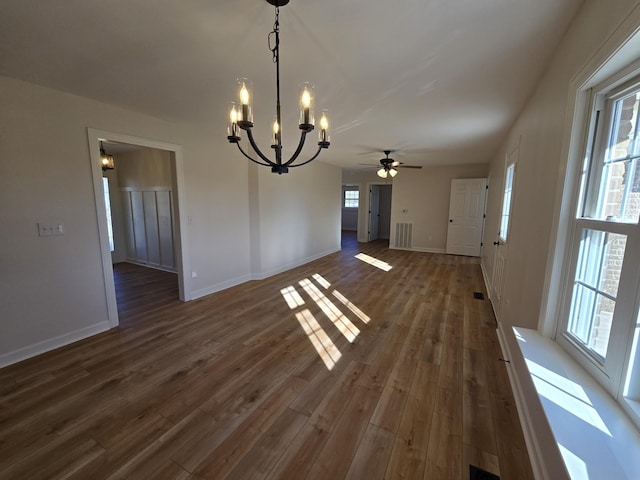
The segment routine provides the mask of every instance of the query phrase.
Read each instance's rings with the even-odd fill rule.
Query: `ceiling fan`
[[[397,168],[406,168],[421,169],[422,166],[411,165],[407,165],[388,157],[394,150],[383,150],[384,155],[385,153],[385,158],[379,159],[380,167],[378,171],[377,170],[377,175],[382,178],[387,178],[388,176],[395,177],[398,172]],[[378,165],[368,164],[360,164],[365,165],[378,167]]]

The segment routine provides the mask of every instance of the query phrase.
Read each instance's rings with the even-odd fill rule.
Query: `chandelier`
[[[313,112],[314,89],[312,85],[308,83],[302,84],[300,90],[300,121],[298,126],[301,132],[297,148],[291,157],[284,162],[282,158],[282,130],[280,96],[279,15],[279,7],[289,4],[289,0],[266,0],[275,7],[275,20],[273,30],[269,35],[269,48],[273,56],[273,61],[276,66],[276,114],[273,126],[273,143],[271,147],[274,151],[275,161],[271,159],[260,150],[255,141],[252,133],[253,123],[253,115],[251,106],[252,94],[252,83],[246,78],[238,79],[240,104],[232,103],[230,109],[230,121],[227,138],[230,143],[235,143],[242,154],[251,161],[259,165],[271,167],[271,172],[280,174],[288,173],[289,168],[298,167],[309,163],[319,156],[322,149],[326,149],[330,146],[327,112],[323,111],[320,120],[320,126],[318,148],[315,154],[306,161],[295,163],[304,146],[307,134],[313,131],[315,122]],[[242,149],[240,142],[240,129],[245,131],[251,147],[259,159],[254,158]]]

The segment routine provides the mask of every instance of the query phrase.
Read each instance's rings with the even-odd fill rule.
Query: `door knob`
[[[498,241],[494,241],[493,244],[494,245],[498,246],[499,244],[500,246],[500,242]]]
[[[453,221],[453,219],[450,219],[449,222],[452,223]]]

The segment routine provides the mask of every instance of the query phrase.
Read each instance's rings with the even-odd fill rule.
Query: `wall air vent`
[[[396,223],[395,248],[406,249],[412,249],[412,237],[413,223]]]

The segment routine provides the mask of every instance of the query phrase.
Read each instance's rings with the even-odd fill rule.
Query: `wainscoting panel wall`
[[[127,261],[174,272],[176,271],[174,250],[173,221],[173,203],[171,190],[161,187],[150,189],[140,190],[129,188],[122,189],[125,224],[125,232],[127,248]]]

